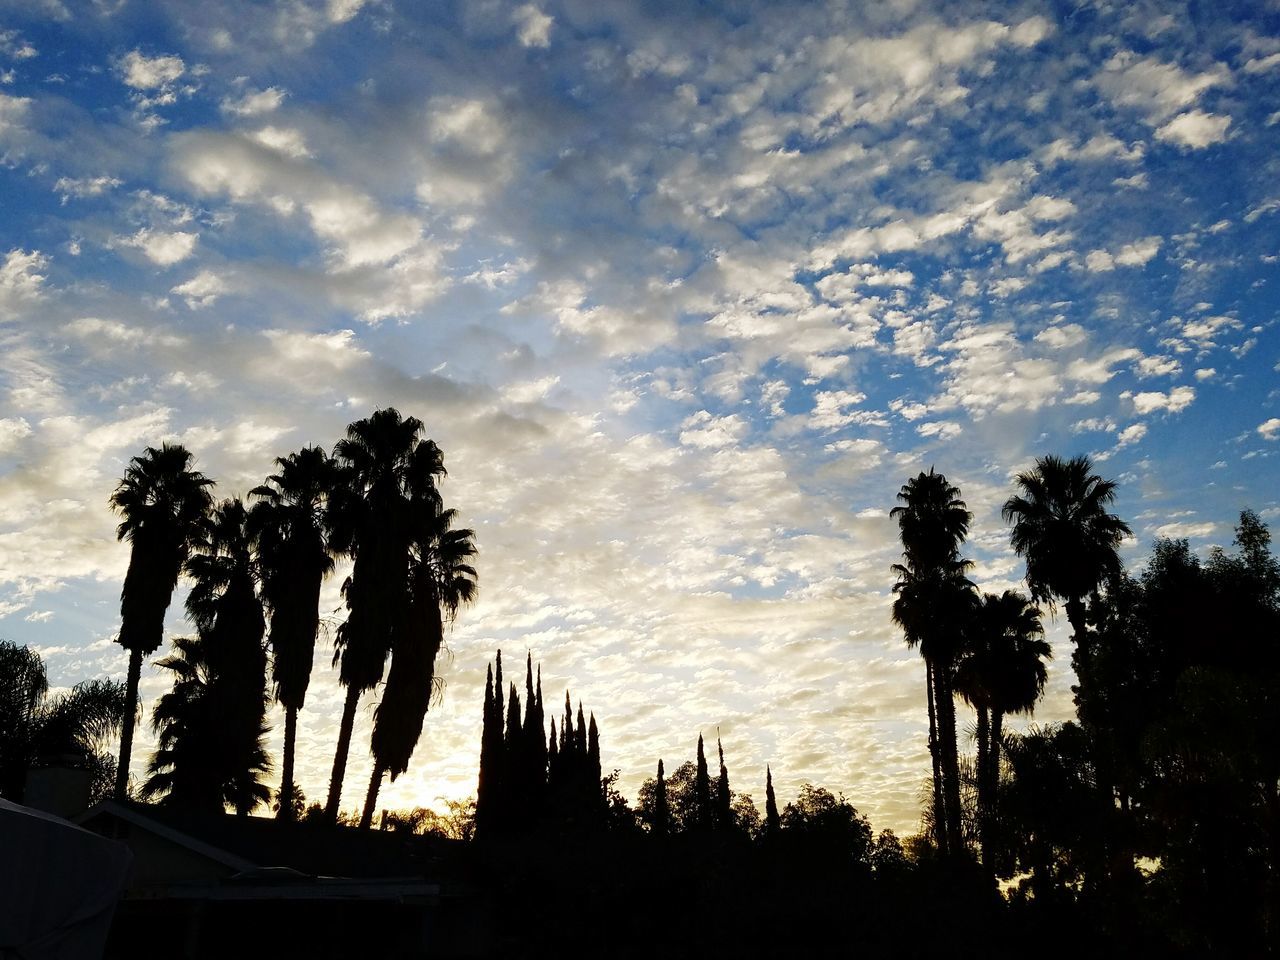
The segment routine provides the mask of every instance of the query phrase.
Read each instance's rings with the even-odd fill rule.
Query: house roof
[[[265,818],[188,812],[129,801],[106,800],[75,819],[78,824],[102,833],[113,819],[141,828],[237,872],[260,872],[265,868],[287,868],[312,877],[373,878],[406,877],[436,877],[453,872],[459,861],[459,842],[398,832],[376,831],[306,823],[287,823]]]

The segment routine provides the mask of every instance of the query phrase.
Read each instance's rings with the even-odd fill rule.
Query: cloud
[[[231,288],[225,280],[209,270],[203,270],[186,281],[171,288],[170,292],[184,298],[189,309],[193,310],[212,306],[220,296],[228,292]]]
[[[1280,435],[1280,418],[1270,418],[1258,426],[1256,432],[1266,440],[1276,440]]]
[[[55,182],[53,188],[54,192],[60,195],[61,202],[65,204],[69,199],[101,196],[108,191],[120,186],[122,181],[116,177],[104,176],[79,178],[61,177]]]
[[[1215,64],[1212,69],[1197,73],[1187,72],[1175,64],[1164,62],[1155,57],[1142,57],[1131,51],[1121,51],[1110,58],[1093,78],[1094,84],[1117,106],[1133,109],[1141,113],[1149,124],[1154,126],[1195,103],[1207,89],[1230,84],[1230,72],[1223,64]]]
[[[43,296],[46,276],[43,272],[49,265],[49,258],[37,250],[28,251],[16,248],[8,251],[0,265],[0,320],[10,320],[20,309],[37,301]]]
[[[166,231],[143,228],[131,236],[113,238],[112,245],[140,249],[148,259],[160,266],[171,266],[193,256],[199,237],[197,233],[182,231]]]
[[[182,77],[186,66],[180,57],[173,55],[164,55],[148,58],[136,49],[123,56],[119,66],[123,82],[137,90],[152,90],[165,87]]]
[[[279,108],[285,99],[286,93],[280,88],[272,86],[259,90],[248,90],[238,96],[225,98],[220,102],[220,107],[223,112],[239,117],[254,117],[273,112]]]
[[[1222,142],[1227,138],[1227,130],[1232,121],[1229,116],[1213,115],[1197,109],[1180,115],[1157,129],[1156,138],[1190,149],[1202,149],[1214,144]]]
[[[517,29],[517,38],[522,46],[545,48],[550,47],[550,32],[554,22],[553,18],[545,14],[534,4],[525,4],[513,10],[512,17]]]
[[[1141,392],[1130,395],[1136,412],[1140,415],[1145,415],[1163,410],[1172,413],[1178,413],[1185,409],[1195,400],[1196,394],[1194,388],[1187,386],[1178,386],[1167,393],[1155,392]]]
[[[1156,527],[1155,532],[1157,536],[1162,538],[1179,539],[1189,538],[1202,539],[1213,535],[1218,525],[1212,522],[1174,522],[1160,525]]]

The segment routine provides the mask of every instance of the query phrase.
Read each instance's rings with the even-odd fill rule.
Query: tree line
[[[296,818],[302,799],[294,775],[297,715],[304,708],[321,621],[319,603],[322,584],[339,556],[351,560],[351,573],[341,585],[346,614],[334,637],[334,664],[346,692],[324,818],[336,822],[357,707],[362,696],[382,685],[370,744],[374,765],[360,826],[369,826],[383,779],[394,780],[407,769],[438,681],[434,668],[449,623],[476,594],[474,531],[456,526],[457,512],[445,506],[438,483],[447,475],[441,450],[423,435],[422,422],[388,407],[351,424],[331,454],[314,445],[276,460],[277,471],[242,499],[213,500],[212,481],[193,468],[193,454],[178,444],[149,448],[131,461],[110,502],[121,518],[116,534],[132,546],[121,598],[119,642],[130,654],[115,796],[126,797],[142,660],[161,646],[166,612],[180,575],[192,581],[185,608],[197,633],[173,640],[173,652],[156,664],[173,675],[173,686],[156,704],[151,720],[159,742],[138,793],[142,798],[216,813],[228,805],[244,815],[271,799],[263,778],[272,767],[264,745],[266,707],[272,697],[285,709],[283,768],[277,803],[280,819]]]
[[[636,867],[618,895],[675,911],[662,879],[678,866],[691,909],[711,898],[753,930],[755,901],[736,884],[745,877],[812,922],[852,889],[891,910],[899,895],[949,900],[952,920],[992,946],[1016,942],[1020,931],[1052,929],[1073,948],[1233,955],[1275,952],[1280,945],[1280,572],[1266,524],[1249,509],[1240,514],[1232,547],[1197,556],[1185,540],[1157,538],[1145,563],[1126,571],[1118,550],[1131,528],[1112,512],[1118,486],[1096,474],[1089,459],[1046,456],[1018,475],[1003,509],[1013,551],[1025,561],[1025,589],[985,593],[973,581],[964,548],[973,519],[959,489],[933,468],[907,479],[896,496],[902,559],[892,566],[892,618],[924,663],[930,773],[922,787],[921,832],[903,840],[872,825],[847,799],[808,782],[781,810],[766,766],[764,811],[734,787],[719,736],[712,766],[701,734],[694,755],[669,771],[661,758],[632,805],[617,789],[618,773],[601,770],[601,726],[566,694],[562,715],[549,717],[532,654],[526,656],[523,692],[504,678],[500,652],[486,677],[476,799],[440,816],[424,810],[384,814],[382,827],[476,841],[483,856],[504,858],[501,883],[559,883],[527,854],[514,866],[509,852],[577,851],[585,870],[608,849]],[[124,789],[141,660],[160,646],[169,596],[181,575],[192,581],[186,607],[196,635],[176,638],[159,665],[175,679],[152,713],[159,742],[138,795],[162,803],[245,813],[269,800],[264,718],[269,695],[285,707],[286,737],[277,816],[296,820],[305,808],[292,771],[297,714],[304,706],[318,630],[320,586],[339,556],[353,562],[341,592],[347,615],[336,631],[334,664],[347,692],[328,799],[307,818],[370,826],[381,782],[406,770],[437,684],[434,667],[448,624],[475,595],[474,539],[440,497],[443,457],[415,419],[382,409],[352,425],[330,455],[313,446],[277,460],[278,471],[247,497],[216,502],[182,446],[150,448],[133,460],[111,499],[133,552],[122,592],[120,641],[130,652],[129,682],[93,681],[51,698],[38,656],[0,643],[0,794],[20,798],[22,770],[52,753],[79,757],[105,789],[110,764],[101,751],[113,728],[123,727],[115,790]],[[1007,717],[1032,712],[1045,688],[1049,651],[1043,619],[1060,604],[1070,627],[1076,720],[1010,734]],[[358,819],[337,810],[355,711],[362,694],[382,685],[371,746],[375,769]],[[791,890],[806,879],[821,878],[823,895],[806,900]]]

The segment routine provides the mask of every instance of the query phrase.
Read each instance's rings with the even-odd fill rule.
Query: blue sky
[[[969,551],[984,589],[1014,587],[1023,574],[998,514],[1015,474],[1044,453],[1085,454],[1121,485],[1117,508],[1136,531],[1125,556],[1139,563],[1156,535],[1187,536],[1198,551],[1227,542],[1241,507],[1280,519],[1275,452],[1280,444],[1276,269],[1279,253],[1280,19],[1276,3],[1224,4],[804,4],[460,3],[320,2],[0,4],[0,635],[41,648],[58,684],[126,669],[114,637],[127,548],[115,542],[107,499],[130,457],[166,438],[186,442],[223,495],[241,495],[263,479],[276,455],[338,438],[347,423],[389,403],[422,419],[448,458],[447,499],[478,532],[481,599],[453,632],[444,701],[432,709],[412,770],[383,794],[390,805],[430,804],[473,791],[485,662],[499,645],[516,661],[532,647],[552,692],[570,685],[601,721],[606,767],[621,767],[629,794],[663,756],[670,769],[719,728],[736,788],[761,795],[766,761],[785,800],[805,778],[845,793],[879,825],[911,832],[926,766],[923,669],[888,620],[894,494],[910,475],[934,465],[960,487],[976,516]],[[311,798],[323,795],[341,697],[323,643],[301,730],[300,780]],[[1070,716],[1068,648],[1061,616],[1049,630],[1058,654],[1040,721]],[[349,773],[347,805],[357,803],[369,762],[360,755]],[[142,685],[149,703],[165,689],[153,670]],[[187,630],[175,600],[171,630]]]

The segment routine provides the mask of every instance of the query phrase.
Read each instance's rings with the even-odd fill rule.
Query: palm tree
[[[909,646],[919,646],[926,663],[927,694],[930,707],[930,743],[934,766],[935,806],[941,813],[938,843],[945,852],[958,853],[962,846],[958,764],[952,672],[973,584],[963,576],[970,564],[959,556],[959,546],[967,534],[972,517],[956,488],[932,469],[908,480],[896,497],[904,503],[889,512],[899,523],[905,563],[892,566],[898,578],[894,588],[893,620],[902,627]]]
[[[435,683],[435,660],[443,644],[445,623],[454,621],[459,607],[473,601],[477,590],[476,572],[469,562],[476,552],[472,529],[451,529],[456,516],[455,510],[445,510],[425,515],[425,528],[415,542],[409,582],[409,601],[395,630],[392,643],[391,664],[381,703],[376,711],[372,742],[374,765],[360,826],[366,828],[370,825],[384,773],[389,772],[392,782],[405,771],[420,735]],[[423,512],[434,509],[430,497],[415,497],[415,504]],[[424,492],[434,492],[434,483]]]
[[[1132,530],[1121,520],[1106,510],[1115,498],[1117,484],[1093,474],[1090,459],[1082,455],[1065,460],[1050,454],[1037,460],[1035,468],[1015,477],[1020,493],[1009,498],[1001,509],[1004,520],[1013,524],[1011,545],[1026,562],[1026,579],[1033,601],[1051,603],[1056,599],[1063,600],[1078,648],[1086,655],[1088,644],[1084,599],[1095,592],[1108,576],[1122,571],[1117,547]]]
[[[999,775],[1003,716],[1007,713],[1032,712],[1048,678],[1044,661],[1052,656],[1043,634],[1040,611],[1021,593],[1006,590],[1002,595],[985,594],[975,606],[965,649],[956,669],[955,690],[977,710],[977,806],[983,866],[993,872],[993,836]]]
[[[276,460],[279,472],[268,477],[268,483],[249,492],[258,499],[250,514],[251,531],[257,538],[263,598],[270,612],[270,641],[275,699],[285,708],[282,778],[279,793],[279,818],[293,819],[296,790],[294,775],[297,717],[304,704],[312,668],[319,621],[319,598],[324,577],[333,569],[330,504],[343,479],[341,469],[320,447],[309,447]]]
[[[260,747],[266,706],[265,687],[266,653],[263,641],[266,623],[261,600],[257,594],[257,560],[246,508],[239,499],[230,499],[216,506],[204,537],[187,563],[187,572],[194,582],[187,600],[187,612],[196,625],[209,676],[208,697],[218,728],[218,756],[226,761],[219,775],[237,811],[245,815],[260,802],[253,778],[243,772],[251,766]]]
[[[198,637],[178,637],[173,640],[173,653],[155,664],[174,673],[173,687],[158,700],[151,721],[159,744],[148,765],[149,778],[142,784],[141,795],[149,800],[158,798],[164,805],[210,813],[221,813],[227,803],[246,810],[269,799],[269,790],[259,779],[270,768],[262,738],[268,730],[260,723],[257,739],[247,753],[230,750],[216,702],[217,677],[210,668],[205,641]]]
[[[147,447],[142,456],[133,458],[109,502],[122,519],[117,528],[117,538],[131,542],[131,556],[121,595],[121,625],[117,640],[130,654],[126,686],[126,703],[114,792],[116,797],[126,797],[142,658],[156,650],[162,642],[164,619],[180,572],[213,500],[207,488],[214,482],[191,468],[192,454],[180,445],[164,443],[159,449]]]
[[[70,764],[91,772],[90,802],[107,797],[113,787],[115,762],[105,748],[106,740],[117,733],[122,723],[126,704],[125,684],[107,680],[92,680],[79,683],[69,692],[49,698],[47,676],[39,653],[7,641],[0,641],[0,795],[15,802],[23,801],[27,772],[44,761]]]
[[[396,626],[406,600],[412,530],[410,514],[410,474],[415,470],[443,474],[443,464],[434,443],[422,454],[416,453],[423,424],[414,417],[403,418],[395,408],[386,408],[348,426],[346,437],[335,446],[334,453],[347,472],[348,485],[343,492],[336,515],[335,545],[355,558],[352,572],[342,587],[349,615],[337,631],[334,660],[340,667],[339,680],[347,689],[325,813],[328,822],[336,822],[357,705],[361,694],[380,683]],[[435,466],[430,461],[431,450],[435,455]]]

